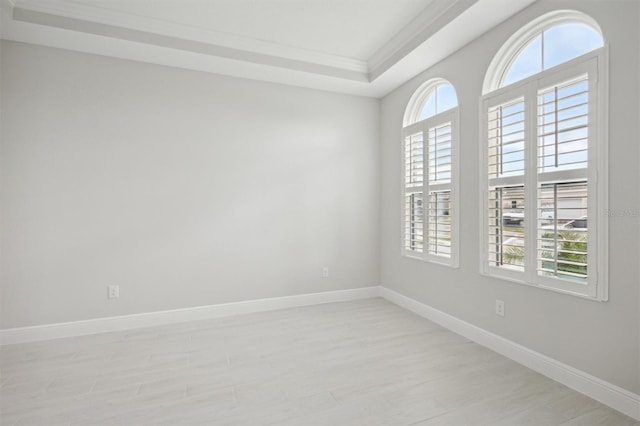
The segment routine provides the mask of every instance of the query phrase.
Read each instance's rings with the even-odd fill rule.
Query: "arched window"
[[[569,10],[560,10],[543,15],[526,25],[508,39],[497,53],[488,68],[483,85],[483,95],[511,84],[570,60],[598,49],[604,46],[604,42],[600,28],[596,21],[589,16],[577,11]]]
[[[597,23],[584,14],[574,11],[556,11],[538,18],[518,31],[503,45],[490,65],[485,78],[482,114],[483,138],[482,192],[488,195],[482,198],[484,273],[547,288],[600,300],[607,299],[606,270],[606,221],[602,213],[606,208],[606,140],[604,104],[606,95],[606,57],[603,38]]]
[[[404,126],[426,119],[438,114],[457,107],[458,105],[456,93],[454,87],[447,81],[443,79],[432,79],[425,83],[417,89],[409,102],[405,113]]]
[[[403,132],[404,184],[404,196],[402,204],[403,218],[403,253],[408,256],[457,267],[458,233],[458,188],[457,166],[458,144],[458,124],[457,96],[454,88],[448,81],[441,79],[432,79],[420,86],[412,96],[405,111]]]
[[[573,22],[556,25],[542,31],[524,46],[518,55],[514,58],[502,77],[500,87],[506,86],[570,60],[597,49],[603,46],[603,39],[599,32],[587,24]]]

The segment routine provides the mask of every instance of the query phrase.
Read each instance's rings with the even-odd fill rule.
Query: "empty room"
[[[406,425],[573,425],[640,426],[640,0],[0,0],[0,426],[168,425],[307,426]]]

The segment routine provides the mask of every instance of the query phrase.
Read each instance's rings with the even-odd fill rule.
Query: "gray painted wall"
[[[638,1],[601,2],[547,1],[535,4],[410,81],[383,99],[381,133],[382,153],[381,284],[485,329],[634,392],[640,391],[638,376],[638,338],[639,332],[638,301],[639,217],[610,218],[610,302],[600,303],[479,275],[479,206],[478,181],[480,160],[479,103],[485,71],[498,49],[520,27],[548,11],[565,8],[581,10],[598,21],[610,46],[610,209],[639,209],[638,191],[634,188],[640,180],[638,169],[638,127],[635,122],[638,116]],[[455,270],[402,257],[400,251],[401,126],[404,109],[411,95],[420,84],[432,77],[447,78],[457,89],[460,106],[461,140],[461,246],[460,268]],[[506,301],[506,318],[494,315],[495,298]]]
[[[219,76],[11,42],[2,42],[2,101],[5,108],[1,133],[1,285],[3,293],[0,327],[9,328],[245,300],[378,285],[379,104],[377,100]],[[107,284],[120,284],[121,299],[107,300]],[[330,267],[330,278],[320,278],[324,265]]]

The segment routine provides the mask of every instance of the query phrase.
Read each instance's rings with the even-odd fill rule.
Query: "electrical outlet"
[[[322,277],[324,278],[328,278],[329,276],[329,268],[326,266],[322,268]]]
[[[496,315],[503,317],[505,316],[505,302],[501,300],[496,299],[495,305],[495,309]]]
[[[109,285],[108,288],[108,298],[110,299],[114,299],[119,298],[119,286],[117,285]]]

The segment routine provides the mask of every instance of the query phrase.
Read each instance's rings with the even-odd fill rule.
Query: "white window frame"
[[[512,84],[484,95],[480,102],[481,120],[480,118],[482,148],[480,174],[481,213],[480,218],[481,240],[481,274],[599,301],[608,301],[608,199],[607,195],[608,181],[608,47],[601,48]],[[588,185],[588,205],[587,209],[589,221],[588,236],[588,276],[586,284],[577,284],[567,280],[539,275],[536,266],[537,205],[538,197],[537,148],[537,91],[585,73],[589,73],[589,125],[587,181]],[[525,98],[525,172],[523,180],[525,188],[525,271],[516,271],[489,265],[489,229],[488,204],[489,188],[488,165],[488,107],[522,96]]]
[[[401,156],[402,184],[401,192],[402,196],[401,205],[401,255],[411,258],[456,268],[459,266],[459,229],[460,225],[459,218],[459,107],[455,107],[420,121],[405,126],[402,130]],[[406,137],[422,133],[424,158],[422,191],[423,197],[423,252],[421,253],[406,249],[404,240],[406,227],[405,196],[406,183],[405,178],[405,155]],[[449,257],[429,253],[428,246],[429,231],[427,207],[430,191],[451,190],[451,207],[450,211],[451,223],[451,253]],[[428,133],[430,129],[448,122],[451,122],[451,148],[452,152],[451,167],[451,182],[446,184],[429,185],[428,142]]]
[[[487,94],[499,88],[505,75],[519,54],[528,44],[532,40],[543,32],[555,26],[570,23],[581,23],[591,27],[601,34],[603,34],[597,22],[589,16],[581,12],[573,10],[557,10],[548,13],[537,18],[525,25],[505,42],[501,47],[488,67],[483,84],[483,94]],[[522,81],[513,83],[517,84]]]

